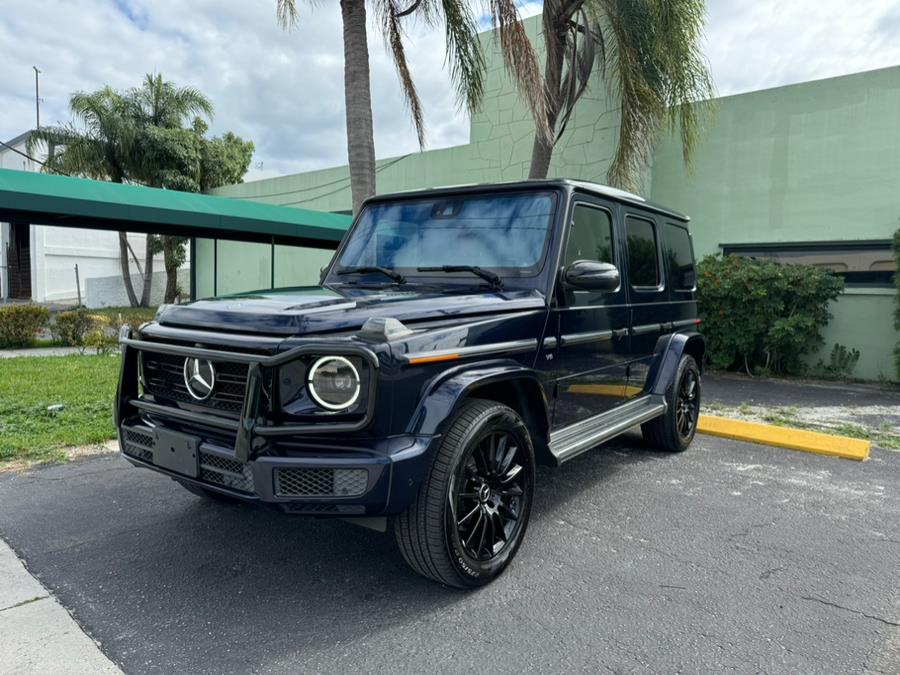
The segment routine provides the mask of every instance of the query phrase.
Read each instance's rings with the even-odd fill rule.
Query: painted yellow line
[[[737,440],[781,447],[860,461],[869,458],[870,442],[865,440],[795,429],[706,415],[702,415],[698,421],[697,432]]]

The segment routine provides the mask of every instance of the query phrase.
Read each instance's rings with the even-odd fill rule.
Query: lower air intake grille
[[[200,451],[200,479],[206,482],[250,493],[254,492],[254,485],[252,471],[250,465],[234,460]]]
[[[126,429],[123,436],[123,451],[129,455],[147,462],[152,462],[153,458],[153,437],[135,430]]]
[[[298,468],[282,468],[275,471],[275,491],[277,496],[315,497],[358,496],[365,492],[368,481],[368,472],[363,469]]]

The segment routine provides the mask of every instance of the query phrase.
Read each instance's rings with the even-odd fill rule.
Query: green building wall
[[[660,140],[644,185],[645,196],[690,215],[697,255],[717,253],[724,244],[888,240],[900,224],[900,67],[896,67],[717,99],[690,172],[682,164],[680,144],[674,134]],[[506,73],[491,33],[485,35],[490,61],[483,109],[470,120],[470,144],[380,160],[377,165],[377,190],[382,193],[442,185],[515,180],[527,177],[534,126]],[[826,330],[824,353],[811,356],[811,363],[826,357],[835,343],[860,350],[861,356],[853,375],[865,379],[895,379],[892,352],[898,337],[892,323],[893,293],[890,289],[849,289],[831,309],[835,317]],[[554,156],[549,175],[604,182],[617,137],[618,112],[605,87],[599,81],[580,102]],[[214,194],[329,211],[350,210],[349,174],[346,166],[218,188]],[[281,264],[278,279],[288,285],[313,282],[329,254],[316,250]],[[219,274],[218,294],[227,289],[244,290],[254,274],[240,270],[250,260],[239,255]],[[527,20],[527,31],[539,41],[540,16]]]

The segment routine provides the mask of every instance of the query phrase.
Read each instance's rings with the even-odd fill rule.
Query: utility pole
[[[40,108],[39,85],[39,74],[42,72],[35,66],[33,66],[35,74],[35,93],[36,115],[36,129],[40,131]]]

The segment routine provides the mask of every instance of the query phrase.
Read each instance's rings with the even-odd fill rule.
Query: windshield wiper
[[[463,265],[443,265],[445,266],[421,267],[417,267],[417,271],[422,272],[442,272],[446,273],[463,272],[469,272],[478,276],[487,281],[492,289],[500,291],[503,287],[503,282],[501,277],[493,272],[477,266]]]
[[[337,271],[338,275],[360,274],[375,273],[380,273],[388,277],[397,284],[404,284],[406,280],[404,276],[390,269],[379,266],[360,266],[356,267],[346,267]]]

